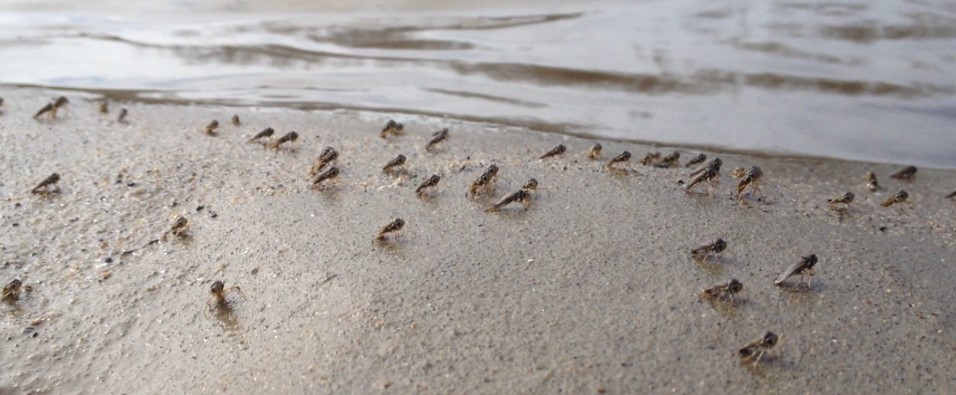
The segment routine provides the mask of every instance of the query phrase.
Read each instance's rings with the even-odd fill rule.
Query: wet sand
[[[956,391],[954,308],[956,202],[943,197],[956,188],[955,171],[921,168],[911,183],[888,178],[899,166],[805,158],[758,157],[706,151],[724,161],[721,183],[714,194],[686,194],[678,184],[690,171],[636,166],[628,176],[610,175],[583,155],[592,140],[420,116],[394,116],[407,127],[405,136],[384,140],[377,135],[386,118],[365,113],[114,103],[108,116],[97,113],[95,97],[71,93],[71,104],[56,122],[30,118],[56,91],[5,90],[0,125],[0,225],[1,283],[18,277],[33,288],[18,301],[0,303],[0,393],[108,392],[113,393],[205,392],[258,393],[766,393],[951,393]],[[468,185],[492,162],[501,168],[495,200],[534,177],[541,182],[532,207],[491,213],[463,195]],[[335,189],[311,190],[307,170],[326,144],[340,150],[341,183]],[[776,287],[772,280],[788,265],[811,252],[820,257],[812,288]],[[760,165],[765,175],[763,199],[730,199],[733,168]],[[758,369],[738,365],[736,349],[769,329],[781,340]],[[699,300],[700,289],[736,278],[745,286],[735,309]],[[280,134],[296,130],[300,140],[278,151],[245,141],[269,125]],[[720,236],[730,244],[720,263],[699,264],[687,251]],[[209,286],[219,278],[244,293],[230,295],[229,311],[209,308]],[[626,149],[638,159],[648,152],[672,149],[602,140],[604,161]],[[376,230],[397,216],[406,220],[405,235],[390,243],[372,243]],[[400,152],[408,157],[409,178],[403,181],[380,174],[381,166]],[[825,199],[849,190],[857,195],[847,217],[827,211]],[[62,193],[46,197],[29,194],[35,184],[55,171],[60,174]],[[180,214],[189,218],[191,238],[156,242]],[[417,199],[413,188],[432,172],[445,175],[432,199]],[[452,137],[431,154],[422,150],[431,132],[448,126]],[[902,188],[910,192],[910,206],[883,208],[878,203]],[[865,171],[875,171],[884,189],[872,194],[862,185]],[[568,153],[545,162],[534,159],[560,142]],[[213,118],[222,125],[214,138],[202,132]],[[121,106],[129,109],[128,124],[114,122]],[[240,128],[228,123],[232,113],[242,117]],[[682,150],[682,164],[696,152]]]

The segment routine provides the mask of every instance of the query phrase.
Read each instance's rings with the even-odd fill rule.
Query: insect
[[[499,169],[496,165],[492,164],[486,169],[484,173],[469,186],[468,195],[473,197],[479,194],[483,190],[487,192],[492,192],[494,189],[494,184],[496,180]]]
[[[711,190],[719,180],[719,172],[722,165],[722,160],[719,158],[715,158],[700,168],[691,173],[692,179],[688,184],[685,190],[689,192],[693,187],[705,181],[709,181]]]
[[[951,193],[947,195],[946,194],[946,198],[952,198],[956,197],[956,191],[955,191]]]
[[[653,166],[661,168],[669,168],[679,166],[680,153],[678,151],[674,151],[666,156],[665,156],[658,162]]]
[[[176,219],[169,232],[171,235],[181,238],[188,236],[188,221],[185,217],[181,216]]]
[[[689,160],[685,165],[685,167],[690,167],[704,162],[707,158],[706,154],[700,153],[694,157]]]
[[[0,299],[5,300],[18,300],[22,289],[22,283],[20,279],[15,279],[2,288],[2,296]]]
[[[553,148],[540,157],[541,160],[551,157],[560,155],[566,152],[566,148],[563,144],[559,144],[559,145]]]
[[[736,190],[737,198],[748,187],[752,188],[752,194],[761,193],[759,185],[761,179],[763,175],[762,170],[756,166],[752,166],[739,181]]]
[[[127,109],[123,108],[122,108],[118,116],[118,122],[121,123],[125,123],[126,121],[125,119],[128,114],[128,113]]]
[[[270,127],[267,127],[267,128],[254,135],[254,136],[247,141],[251,143],[260,139],[269,137],[273,135],[274,133],[274,129]]]
[[[320,187],[322,183],[326,181],[336,179],[339,175],[340,171],[336,166],[331,166],[317,175],[315,177],[312,182],[313,187],[316,188]]]
[[[511,203],[516,202],[520,202],[524,205],[525,209],[530,205],[531,201],[531,196],[527,189],[521,189],[510,194],[505,196],[491,206],[485,211],[490,212],[494,212],[499,210],[503,207]]]
[[[609,170],[615,169],[615,165],[623,163],[627,167],[629,167],[631,155],[630,152],[625,150],[620,154],[616,156],[606,163],[604,167]]]
[[[717,285],[713,287],[703,290],[702,295],[706,298],[719,301],[729,300],[733,306],[735,301],[733,297],[743,289],[743,284],[736,279],[732,279],[729,283]]]
[[[380,134],[381,138],[386,138],[390,135],[400,135],[404,133],[404,124],[398,123],[393,120],[389,119]]]
[[[899,203],[903,203],[907,202],[908,194],[905,190],[901,190],[894,195],[889,198],[880,205],[886,207],[892,206],[894,204]]]
[[[57,113],[59,109],[69,104],[69,100],[65,96],[60,96],[53,102],[48,103],[43,107],[35,114],[33,118],[38,118],[42,115],[46,113],[50,114],[51,119],[55,119]]]
[[[388,234],[398,232],[402,230],[405,224],[405,222],[401,218],[397,218],[380,229],[375,238],[377,240],[385,240]]]
[[[726,241],[721,238],[718,238],[713,242],[696,248],[690,251],[694,259],[700,261],[704,261],[708,259],[711,254],[715,254],[719,260],[724,250],[726,249],[727,245]]]
[[[290,132],[282,136],[275,141],[269,145],[269,148],[278,149],[281,144],[288,142],[295,142],[298,138],[298,133],[294,131],[290,131]]]
[[[314,176],[316,174],[321,171],[330,163],[337,160],[339,154],[337,150],[330,146],[326,146],[321,152],[318,158],[310,170],[310,175]]]
[[[600,143],[594,143],[591,147],[587,152],[586,155],[589,159],[594,160],[598,159],[601,157],[602,147]]]
[[[406,161],[406,156],[400,154],[388,162],[382,169],[384,173],[388,174],[392,174],[399,171],[404,170],[404,165]]]
[[[240,286],[235,286],[227,288],[226,289],[223,281],[217,280],[210,286],[211,304],[217,307],[226,307],[228,303],[226,296],[232,292],[236,292],[242,294]]]
[[[425,195],[427,189],[437,186],[441,179],[441,175],[431,175],[417,187],[415,192],[417,196],[422,197]]]
[[[538,185],[538,181],[534,178],[530,178],[523,186],[522,189],[528,191],[535,191]]]
[[[99,112],[105,114],[109,112],[109,105],[108,101],[104,101],[100,103],[99,108]]]
[[[34,194],[54,192],[58,192],[60,188],[51,189],[50,187],[55,185],[60,181],[60,177],[58,173],[53,173],[42,181],[34,188],[30,192]]]
[[[237,127],[241,125],[240,118],[239,119],[238,115],[234,114],[231,118],[231,122],[233,126],[237,126]]]
[[[874,173],[867,171],[864,177],[866,181],[866,185],[868,189],[872,192],[874,192],[880,189],[877,179]]]
[[[754,340],[748,343],[741,348],[738,353],[741,364],[747,363],[751,363],[755,366],[758,364],[765,353],[776,345],[779,339],[777,335],[769,331],[762,337]]]
[[[894,179],[905,180],[912,180],[915,176],[917,169],[915,166],[907,166],[902,169],[891,175],[890,177]]]
[[[652,153],[647,153],[644,158],[641,159],[639,163],[644,166],[648,166],[653,164],[660,160],[661,156],[660,152],[650,152]]]
[[[800,275],[801,279],[800,284],[803,284],[807,278],[810,280],[805,282],[808,288],[811,286],[812,278],[814,275],[814,267],[818,261],[816,254],[810,254],[812,255],[802,257],[799,261],[789,266],[785,271],[780,274],[774,282],[775,285],[781,285],[788,277],[795,275]]]
[[[205,130],[206,134],[210,135],[214,135],[215,134],[215,130],[218,128],[219,124],[217,120],[213,120],[206,126]]]
[[[843,209],[848,209],[850,203],[854,200],[855,196],[852,192],[847,192],[839,196],[828,200],[827,200],[829,208],[834,210],[838,209],[838,205],[844,205]]]
[[[447,128],[444,128],[432,134],[432,138],[425,147],[425,150],[428,151],[440,143],[446,140],[448,137],[449,132]]]

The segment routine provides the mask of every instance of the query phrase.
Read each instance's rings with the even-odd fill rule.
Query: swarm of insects
[[[743,286],[737,279],[732,279],[731,281],[725,284],[721,284],[704,290],[702,294],[705,298],[717,301],[730,301],[732,306],[735,302],[734,296],[742,290]]]
[[[494,186],[499,169],[496,165],[492,164],[483,172],[481,176],[470,185],[467,194],[469,196],[474,197],[483,192],[490,193],[494,191]]]
[[[629,167],[630,163],[631,154],[627,151],[623,151],[622,153],[612,158],[609,162],[604,165],[605,169],[610,170],[626,170],[615,167],[622,163],[625,167]]]
[[[800,275],[801,279],[800,284],[806,283],[808,289],[811,285],[812,279],[814,275],[814,267],[818,261],[816,254],[810,254],[812,255],[802,257],[800,260],[791,265],[784,271],[780,274],[774,282],[775,285],[780,285],[790,277],[796,275]]]
[[[557,156],[562,154],[566,152],[566,148],[563,144],[559,144],[559,145],[555,147],[548,151],[540,157],[538,158],[542,160],[551,157]]]
[[[602,151],[602,147],[600,143],[594,143],[591,147],[587,152],[586,155],[588,159],[595,160],[600,159]]]
[[[759,363],[764,354],[776,345],[778,341],[778,336],[772,332],[768,332],[762,337],[754,340],[748,343],[741,348],[738,353],[741,364],[751,363],[755,366]]]
[[[903,180],[907,181],[912,180],[915,176],[918,169],[914,166],[907,166],[902,169],[891,175],[890,177],[894,179]]]
[[[298,138],[298,133],[294,131],[290,131],[290,132],[282,136],[271,144],[270,143],[269,148],[277,149],[283,144],[289,142],[295,142]]]
[[[884,207],[888,207],[898,203],[906,203],[908,198],[908,194],[905,190],[901,190],[880,204]]]
[[[721,258],[722,252],[726,249],[727,245],[726,241],[721,238],[717,238],[714,242],[706,244],[691,250],[691,254],[694,259],[700,261],[705,261],[712,255],[716,255],[718,260]]]
[[[432,134],[432,138],[426,145],[424,150],[429,151],[443,141],[447,140],[450,131],[446,128],[444,128]]]
[[[380,134],[381,138],[386,138],[390,135],[400,135],[404,133],[404,124],[398,123],[393,120],[389,119],[386,124],[383,128]]]
[[[60,181],[60,177],[58,173],[53,173],[42,181],[34,188],[31,191],[31,193],[36,194],[42,194],[54,192],[58,192],[60,187],[55,187],[58,182]]]
[[[267,128],[259,132],[252,137],[246,142],[253,142],[263,138],[271,137],[274,133],[274,129],[270,127],[267,127]]]
[[[337,160],[339,154],[337,150],[330,146],[326,146],[321,152],[318,158],[310,170],[310,175],[314,176],[315,175],[320,172],[329,164]]]
[[[847,192],[837,197],[833,198],[827,200],[828,206],[831,210],[836,210],[840,209],[846,210],[849,208],[849,204],[854,200],[855,196],[852,192]],[[843,205],[842,209],[840,205]]]
[[[422,182],[416,189],[416,195],[420,197],[424,197],[427,192],[428,188],[433,188],[437,186],[441,179],[441,176],[436,174],[437,175],[432,175]]]
[[[219,126],[219,122],[216,120],[212,120],[205,128],[205,133],[208,135],[215,135],[216,131],[216,130]]]
[[[65,96],[60,96],[54,101],[47,104],[38,111],[32,118],[38,118],[44,114],[49,113],[51,119],[55,119],[57,114],[58,110],[64,107],[69,104],[69,100]]]
[[[697,165],[703,163],[707,158],[706,154],[700,153],[694,157],[689,160],[685,165],[685,167],[689,167]]]
[[[379,230],[375,237],[376,240],[385,240],[388,234],[391,234],[399,232],[404,228],[405,222],[400,218],[396,218],[396,219],[387,224]]]

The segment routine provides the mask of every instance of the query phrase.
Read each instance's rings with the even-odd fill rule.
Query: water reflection
[[[791,1],[782,3],[684,2],[564,1],[548,14],[522,3],[462,9],[407,1],[393,10],[355,5],[346,13],[316,13],[295,2],[279,2],[292,13],[276,15],[208,6],[203,13],[190,12],[184,4],[156,3],[163,12],[148,16],[105,1],[93,1],[89,7],[119,7],[119,16],[106,18],[61,4],[63,10],[24,6],[0,16],[0,83],[73,88],[108,93],[112,99],[245,104],[300,108],[345,109],[433,115],[527,127],[548,131],[678,144],[956,167],[956,152],[948,132],[956,103],[956,84],[948,71],[956,64],[956,8],[944,3]],[[247,10],[263,10],[255,0],[243,6]]]

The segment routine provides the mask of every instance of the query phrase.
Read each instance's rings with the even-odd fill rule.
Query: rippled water
[[[158,2],[88,1],[0,1],[0,84],[78,89],[102,93],[116,100],[228,103],[315,109],[356,109],[391,113],[424,114],[531,127],[537,130],[683,145],[956,167],[956,3],[949,1],[789,1],[744,3],[735,1],[608,1],[510,2],[498,1],[461,5],[449,1],[337,2],[317,7],[305,1],[180,1]]]

